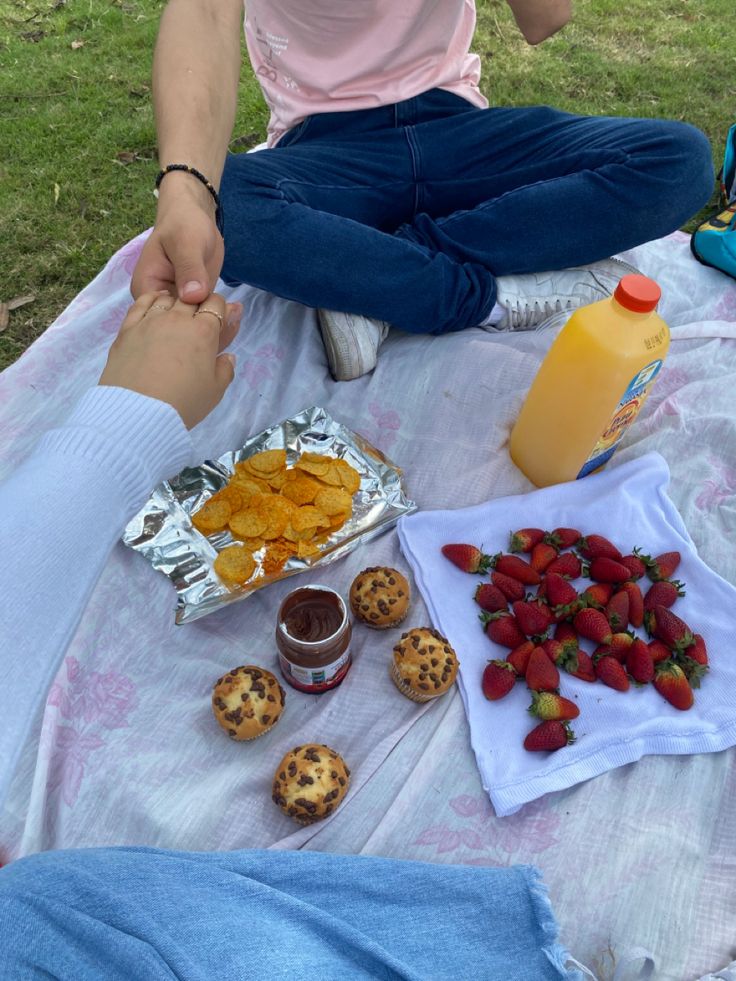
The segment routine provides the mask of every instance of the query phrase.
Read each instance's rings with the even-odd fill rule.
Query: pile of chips
[[[233,537],[243,543],[226,547],[215,559],[214,570],[226,584],[243,585],[250,580],[256,569],[254,554],[265,547],[261,564],[264,575],[277,575],[291,556],[304,558],[316,555],[329,536],[343,525],[352,514],[352,499],[360,485],[360,474],[345,460],[305,451],[291,468],[287,466],[285,449],[274,449],[258,453],[235,465],[235,472],[227,485],[205,502],[192,518],[193,526],[205,536],[229,529]]]

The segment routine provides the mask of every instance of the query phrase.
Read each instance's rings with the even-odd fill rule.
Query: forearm
[[[191,442],[182,421],[171,406],[123,389],[97,388],[85,397],[67,425],[46,435],[30,458],[0,487],[0,597],[0,802],[0,807],[20,751],[64,655],[111,550],[129,519],[142,505],[155,484],[190,462]]]
[[[571,19],[571,0],[507,0],[519,28],[529,44],[538,44],[558,31]]]
[[[218,188],[235,116],[241,55],[240,40],[243,11],[241,0],[170,0],[163,13],[153,62],[153,88],[160,162],[162,167],[174,163],[187,163],[202,171]],[[205,188],[187,174],[169,174],[160,186],[160,203],[187,188],[209,207],[211,202]]]

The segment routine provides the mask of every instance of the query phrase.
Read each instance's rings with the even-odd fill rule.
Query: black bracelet
[[[202,183],[207,189],[211,195],[215,203],[215,220],[219,229],[221,226],[221,208],[219,196],[213,184],[197,169],[187,164],[170,164],[160,171],[157,176],[154,184],[157,192],[163,179],[169,173],[177,171],[185,172],[190,174]]]

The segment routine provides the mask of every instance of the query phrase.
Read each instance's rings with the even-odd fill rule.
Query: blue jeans
[[[565,969],[566,953],[557,940],[557,926],[535,869],[448,866],[307,852],[241,851],[226,853],[184,853],[141,848],[120,848],[50,852],[21,860],[0,870],[0,977],[5,981],[54,978],[60,981],[197,981],[312,978],[316,981],[484,979],[491,981],[580,981],[579,971]]]
[[[708,201],[714,180],[710,145],[702,133],[688,124],[666,120],[576,116],[547,107],[478,109],[451,92],[432,90],[416,98],[375,109],[313,115],[285,135],[274,149],[228,156],[221,184],[225,247],[223,278],[230,284],[244,282],[304,304],[376,317],[410,333],[443,333],[477,325],[491,310],[496,298],[495,276],[542,271],[589,263],[674,231]]]

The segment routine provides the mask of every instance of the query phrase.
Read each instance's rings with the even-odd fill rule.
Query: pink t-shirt
[[[271,112],[268,133],[269,145],[307,116],[317,113],[370,108],[409,99],[435,87],[452,91],[482,108],[488,104],[478,89],[481,59],[468,53],[475,27],[475,0],[247,0],[245,31],[250,58]]]

